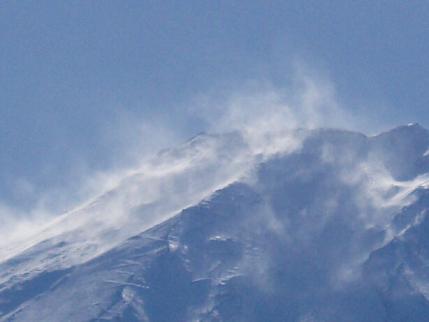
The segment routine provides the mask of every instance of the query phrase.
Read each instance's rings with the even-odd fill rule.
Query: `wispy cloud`
[[[155,225],[209,196],[215,191],[243,177],[249,182],[255,161],[266,159],[272,155],[292,153],[299,150],[307,132],[302,130],[323,127],[354,129],[358,127],[357,123],[346,109],[342,108],[332,82],[301,65],[296,68],[295,74],[288,85],[282,88],[265,81],[249,82],[237,89],[217,90],[194,97],[190,100],[187,112],[202,123],[207,133],[222,133],[218,135],[205,135],[197,137],[183,145],[156,154],[157,148],[177,145],[183,138],[183,132],[170,123],[164,124],[158,120],[146,121],[126,113],[119,115],[117,125],[105,129],[106,144],[111,144],[111,148],[117,159],[115,167],[106,171],[92,171],[85,167],[78,168],[76,177],[83,178],[73,194],[75,200],[82,200],[71,211],[67,211],[61,216],[50,208],[53,198],[65,208],[71,209],[66,188],[46,193],[32,212],[24,214],[12,207],[3,207],[2,216],[7,232],[0,245],[3,258],[9,257],[39,242],[62,234],[70,246],[85,242],[91,244],[94,250],[87,258],[106,250],[123,240]],[[344,176],[344,180],[356,183],[366,175],[362,169],[353,177]],[[285,232],[271,212],[269,225],[280,231]],[[327,163],[333,156],[329,149],[325,149],[324,157]],[[364,191],[379,191],[384,189],[377,186]]]

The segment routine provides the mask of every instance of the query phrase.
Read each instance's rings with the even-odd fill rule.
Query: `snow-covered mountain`
[[[200,135],[178,148],[164,151],[125,177],[118,186],[48,224],[24,240],[7,245],[0,250],[0,321],[203,321],[382,322],[422,322],[429,319],[429,131],[415,123],[374,136],[334,129],[298,130],[266,136],[256,143],[247,134]]]

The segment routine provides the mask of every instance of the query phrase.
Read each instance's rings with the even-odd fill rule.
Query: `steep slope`
[[[162,152],[154,158],[143,164],[141,168],[133,170],[120,180],[117,186],[76,209],[57,218],[28,239],[1,249],[2,262],[19,254],[20,265],[2,265],[0,272],[0,282],[10,277],[9,267],[13,274],[26,274],[35,269],[42,270],[62,269],[86,261],[118,244],[122,241],[175,215],[183,209],[200,201],[211,194],[215,190],[237,179],[251,165],[252,155],[239,134],[233,133],[221,136],[202,135],[191,140],[179,148]]]
[[[53,236],[45,233],[26,249],[1,263],[0,306],[3,321],[303,321],[425,321],[429,313],[428,219],[429,191],[426,187],[429,139],[429,132],[417,125],[409,125],[370,138],[358,133],[324,129],[306,132],[299,148],[292,151],[260,156],[253,153],[240,136],[197,137],[197,147],[214,139],[218,149],[211,150],[215,158],[205,158],[199,163],[190,164],[190,169],[201,167],[199,171],[189,171],[188,185],[178,185],[181,189],[171,189],[171,180],[165,183],[168,193],[158,202],[165,203],[172,198],[179,199],[169,211],[156,212],[157,207],[144,208],[145,191],[139,189],[145,180],[138,181],[134,187],[128,179],[119,190],[121,195],[133,197],[124,209],[132,213],[143,204],[143,218],[123,214],[102,229],[93,231],[100,221],[93,223],[91,218]],[[97,200],[98,207],[108,212],[117,192],[113,191]],[[80,211],[89,217],[95,212],[92,204]],[[75,245],[89,246],[88,255],[80,257],[83,250]],[[189,186],[193,193],[181,195],[183,186]],[[97,240],[93,251],[87,240]],[[92,234],[80,232],[89,227]],[[109,247],[99,247],[105,242],[109,242]],[[175,153],[188,152],[188,147]]]

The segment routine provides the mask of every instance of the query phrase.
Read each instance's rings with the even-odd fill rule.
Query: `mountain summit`
[[[124,177],[118,186],[75,210],[55,219],[52,223],[22,242],[3,248],[0,266],[0,321],[155,321],[221,321],[364,322],[400,321],[427,322],[429,314],[429,132],[416,123],[370,137],[359,133],[334,129],[301,130],[267,136],[255,146],[249,136],[238,133],[198,136],[181,147],[161,152],[152,160]]]

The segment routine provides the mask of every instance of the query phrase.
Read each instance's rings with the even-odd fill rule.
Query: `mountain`
[[[253,140],[250,133],[207,134],[199,135],[180,147],[162,152],[125,176],[117,186],[76,209],[59,217],[25,240],[1,250],[0,275],[0,321],[213,321],[374,322],[427,322],[429,314],[429,131],[415,123],[374,136],[337,129],[298,130],[268,135],[262,140]]]

